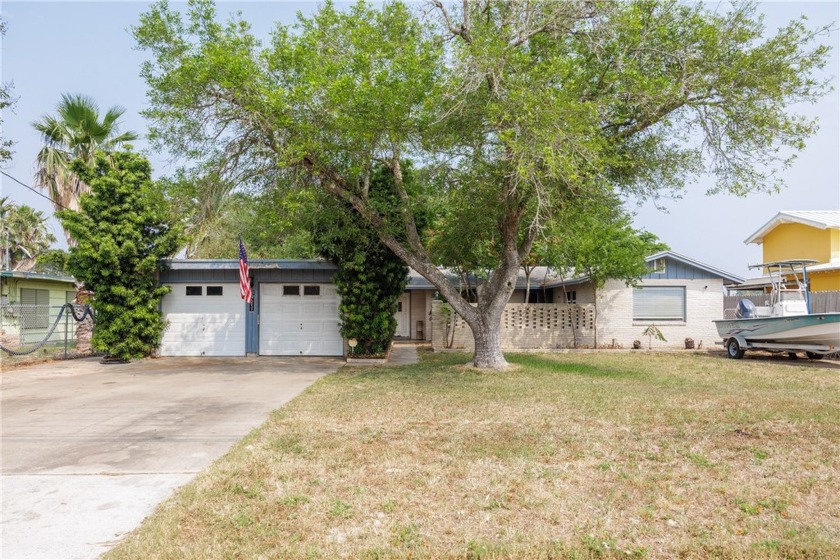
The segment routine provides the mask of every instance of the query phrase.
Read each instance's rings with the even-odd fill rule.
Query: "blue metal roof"
[[[557,279],[556,274],[553,270],[543,266],[539,266],[532,271],[531,276],[530,288],[533,290],[538,289],[546,285],[551,281]],[[436,290],[437,288],[428,280],[412,269],[409,270],[409,279],[406,288],[408,290]],[[516,289],[525,289],[526,283],[525,272],[520,268],[518,272],[516,283]],[[459,275],[448,269],[440,269],[452,283],[457,284],[461,279]],[[472,285],[483,282],[483,279],[477,279],[474,275],[470,275],[469,279]]]

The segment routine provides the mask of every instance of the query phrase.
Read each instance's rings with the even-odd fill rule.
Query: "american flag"
[[[239,242],[239,255],[240,297],[250,304],[252,300],[252,292],[250,284],[249,265],[248,266],[247,255],[244,246],[240,237]]]

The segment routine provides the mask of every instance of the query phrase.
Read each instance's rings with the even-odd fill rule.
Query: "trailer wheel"
[[[807,357],[812,360],[818,360],[824,357],[820,354],[813,352],[808,351],[806,354]]]
[[[738,340],[734,338],[730,338],[726,343],[727,356],[731,359],[741,359],[744,355],[745,351],[740,347]]]

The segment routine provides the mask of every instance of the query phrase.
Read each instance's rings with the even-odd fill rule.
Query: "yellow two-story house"
[[[753,243],[762,245],[764,263],[797,259],[813,259],[820,263],[807,267],[811,292],[826,291],[840,291],[840,210],[834,211],[781,211],[744,241],[748,244]]]

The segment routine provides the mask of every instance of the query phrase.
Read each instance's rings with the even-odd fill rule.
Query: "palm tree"
[[[42,212],[26,205],[17,205],[9,201],[5,196],[0,201],[0,230],[3,236],[2,248],[4,269],[18,270],[29,269],[33,266],[37,257],[48,250],[51,244],[55,242],[55,238],[46,228],[46,218]]]
[[[98,150],[110,152],[139,137],[135,132],[119,133],[118,120],[125,112],[124,108],[117,106],[111,107],[100,120],[99,109],[94,100],[88,96],[63,94],[61,102],[57,106],[57,116],[45,115],[40,120],[31,124],[42,134],[44,146],[37,155],[36,162],[35,184],[48,191],[56,210],[65,208],[75,211],[80,209],[79,202],[82,194],[90,193],[89,186],[83,183],[70,168],[71,162],[78,159],[92,164]],[[89,352],[92,326],[89,320],[77,323],[77,352]],[[77,283],[75,304],[85,303],[90,295],[81,283]],[[69,246],[75,246],[75,241],[64,231]]]
[[[56,209],[67,208],[75,211],[79,210],[79,199],[82,194],[89,192],[89,188],[70,170],[70,163],[76,159],[91,163],[98,149],[109,152],[139,137],[135,132],[119,133],[117,121],[125,112],[124,108],[117,106],[111,107],[100,120],[99,109],[94,100],[88,96],[63,94],[61,102],[57,105],[57,116],[45,115],[40,120],[31,124],[42,134],[44,146],[37,155],[35,181],[38,186],[48,191]]]

